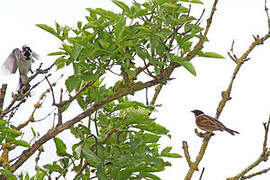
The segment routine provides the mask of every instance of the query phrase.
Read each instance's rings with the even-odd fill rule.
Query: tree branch
[[[202,35],[201,36],[199,42],[194,46],[193,50],[188,53],[185,57],[185,60],[190,60],[194,57],[195,57],[198,52],[202,49],[208,33],[211,26],[213,17],[216,10],[216,5],[217,7],[218,0],[215,0],[212,6],[211,12],[209,17],[207,20],[207,22],[204,34]],[[198,170],[198,166],[203,157],[203,156],[208,145],[209,140],[210,138],[207,140],[203,141],[203,143],[200,149],[200,151],[197,157],[195,162],[193,162],[187,173],[185,177],[185,180],[190,180],[195,170]]]
[[[4,101],[6,93],[7,88],[7,84],[2,84],[2,86],[0,90],[0,116],[1,114],[3,109]]]
[[[192,164],[189,152],[188,147],[188,145],[186,141],[183,141],[182,143],[182,147],[184,151],[185,158],[190,168],[192,165]]]
[[[56,136],[58,134],[65,130],[70,128],[70,127],[83,119],[87,117],[99,109],[104,105],[113,101],[121,97],[125,96],[129,94],[133,94],[135,92],[139,91],[148,87],[151,87],[160,83],[160,81],[158,80],[153,80],[145,83],[139,82],[133,84],[133,88],[122,88],[106,98],[98,102],[95,102],[91,107],[87,109],[83,112],[70,120],[69,120],[62,124],[50,130],[32,145],[32,147],[24,151],[23,152],[20,156],[18,160],[10,167],[10,171],[14,172],[15,171],[33,154],[37,151],[40,146],[41,146],[49,140]]]
[[[227,180],[238,180],[239,178],[242,179],[247,179],[263,173],[265,173],[269,171],[269,168],[263,170],[256,173],[251,174],[247,176],[245,176],[248,172],[260,164],[261,162],[266,161],[267,161],[269,156],[270,156],[270,152],[267,147],[268,134],[269,132],[270,117],[269,116],[268,122],[263,124],[265,129],[264,139],[263,144],[263,148],[262,152],[257,160],[255,161],[246,168],[241,172],[235,176],[233,177],[227,178]]]

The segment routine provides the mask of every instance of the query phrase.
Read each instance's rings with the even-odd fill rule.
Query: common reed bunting
[[[208,132],[214,131],[218,130],[221,131],[225,130],[226,131],[232,135],[235,135],[235,133],[239,134],[239,132],[233,130],[226,127],[220,122],[217,119],[210,116],[204,114],[202,111],[198,110],[193,110],[192,113],[194,113],[196,121],[196,125],[201,129]]]

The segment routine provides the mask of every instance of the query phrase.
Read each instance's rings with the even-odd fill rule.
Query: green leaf
[[[155,123],[156,122],[145,122],[144,124],[140,124],[134,125],[134,127],[139,129],[151,132],[157,134],[162,134],[167,135],[169,131],[170,130],[168,130],[164,127],[160,125]]]
[[[9,123],[8,121],[0,119],[0,127],[5,127],[5,125]]]
[[[102,162],[102,160],[92,151],[87,147],[83,147],[82,152],[83,156],[85,157],[86,161],[94,167],[98,168],[98,167]]]
[[[100,163],[97,169],[97,173],[96,173],[99,180],[108,180],[107,176],[105,174],[105,170],[102,164],[103,163]]]
[[[59,138],[55,137],[54,140],[56,147],[56,152],[58,156],[67,156],[71,157],[70,156],[66,151],[66,146],[63,141]]]
[[[72,49],[71,53],[71,57],[75,60],[77,60],[83,48],[81,45],[76,45],[78,46],[74,46]]]
[[[4,133],[8,133],[16,137],[21,135],[22,133],[14,129],[6,128],[0,128],[0,132]]]
[[[37,26],[42,29],[54,35],[57,35],[57,32],[51,27],[47,25],[43,24],[38,24],[35,26]]]
[[[37,135],[37,134],[34,129],[35,128],[31,127],[31,131],[32,131],[34,137],[38,136]]]
[[[163,153],[167,153],[171,151],[173,149],[171,148],[173,147],[169,146],[165,148],[161,151],[161,156]]]
[[[67,158],[63,158],[59,160],[61,165],[62,165],[63,168],[67,168],[69,163],[69,159]]]
[[[77,23],[78,30],[79,28],[81,31],[82,27],[82,23],[83,22],[79,21]]]
[[[67,110],[71,103],[66,103],[63,107],[62,105],[61,111],[63,112]]]
[[[171,146],[164,148],[161,152],[161,156],[173,158],[178,158],[182,157],[182,156],[176,153],[170,153],[170,152],[172,149],[172,147]]]
[[[140,173],[141,176],[146,177],[148,178],[146,179],[150,178],[152,180],[160,180],[162,179],[157,176],[156,175],[145,172]]]
[[[183,67],[195,76],[196,76],[196,71],[193,65],[188,61],[184,60],[182,58],[177,61],[176,62],[183,66]]]
[[[50,173],[54,172],[58,172],[63,173],[63,168],[61,168],[61,166],[56,163],[58,162],[53,162],[53,164],[47,164],[43,166],[44,168],[48,169]]]
[[[128,6],[123,2],[116,0],[112,0],[112,2],[122,9],[124,12],[129,12],[130,10]]]
[[[118,41],[120,38],[121,38],[126,26],[125,27],[126,23],[126,18],[122,17],[121,18],[115,26],[114,28],[115,34],[117,38]]]
[[[67,60],[63,57],[59,57],[61,58],[56,59],[55,64],[58,70],[59,69],[63,69],[61,68],[65,67],[66,63],[65,61]]]
[[[199,0],[190,0],[191,3],[203,4],[203,2]]]
[[[61,26],[56,22],[55,23],[56,29],[58,36],[60,34],[61,30]]]
[[[74,76],[70,76],[66,81],[65,84],[67,88],[68,91],[71,92],[75,89],[78,89],[81,83],[81,81],[73,75]]]
[[[214,52],[204,52],[200,51],[196,54],[201,57],[214,58],[223,58],[225,57]]]
[[[199,0],[181,0],[179,1],[186,2],[199,4],[203,4],[204,3]]]
[[[162,5],[162,4],[172,1],[170,0],[158,0],[157,3],[158,5]]]
[[[157,140],[159,140],[161,136],[153,134],[145,133],[144,134],[143,139],[145,144],[146,143],[155,143],[159,141]]]
[[[59,52],[53,52],[48,54],[48,56],[62,55],[66,55],[66,53],[62,51],[57,51]]]
[[[0,175],[5,175],[6,176],[8,180],[17,180],[17,177],[15,176],[9,171],[5,169],[0,169]]]
[[[31,148],[31,145],[27,142],[23,140],[14,140],[16,141],[11,141],[10,143],[20,146]]]
[[[29,180],[29,178],[30,178],[28,173],[27,172],[24,178],[24,180]],[[23,180],[23,176],[21,176],[20,180]]]

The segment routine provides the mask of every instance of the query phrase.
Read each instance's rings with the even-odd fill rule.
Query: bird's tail
[[[224,130],[231,134],[231,135],[235,135],[236,132],[236,134],[240,134],[240,133],[236,131],[225,127]]]

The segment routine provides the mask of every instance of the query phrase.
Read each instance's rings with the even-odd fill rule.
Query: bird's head
[[[190,112],[194,113],[195,116],[198,116],[205,113],[199,110],[194,110]]]
[[[32,51],[29,46],[25,45],[22,47],[22,52],[24,56],[25,56],[28,61],[32,55]]]

